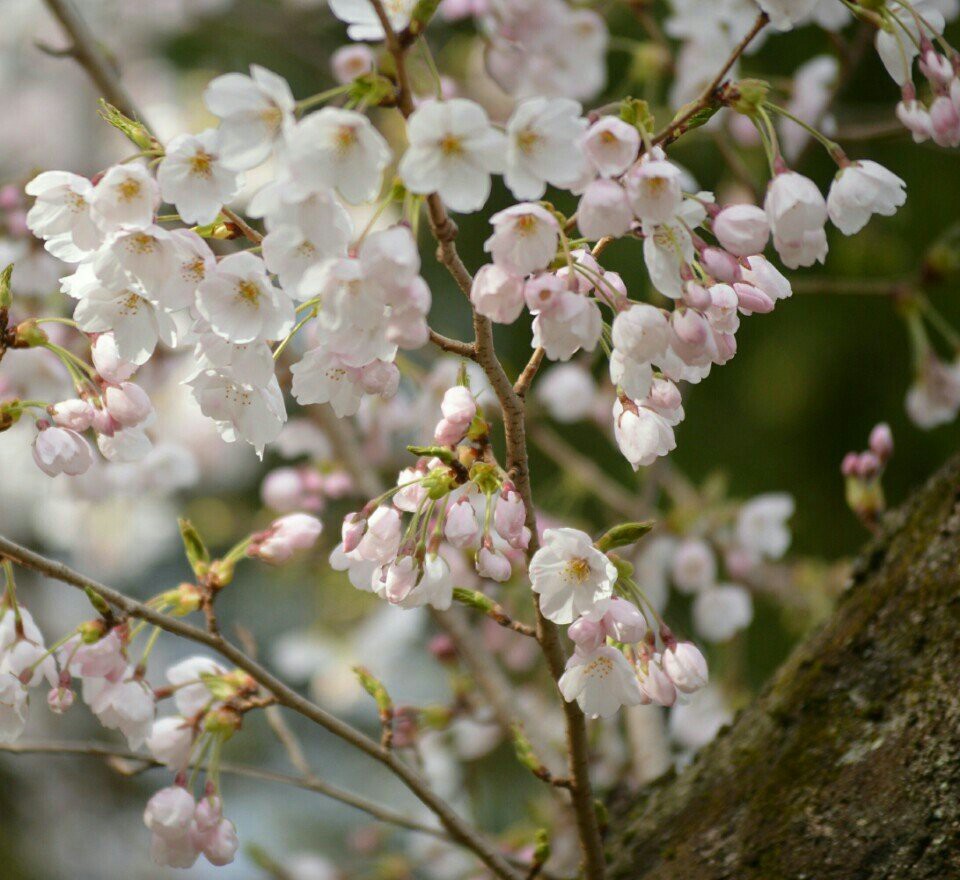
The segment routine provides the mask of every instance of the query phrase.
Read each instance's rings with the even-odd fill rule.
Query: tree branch
[[[663,130],[654,136],[653,145],[661,145],[673,142],[687,131],[686,124],[700,112],[717,104],[719,91],[728,73],[753,40],[765,27],[769,21],[769,16],[763,11],[757,18],[752,28],[734,48],[722,67],[696,100],[687,105]]]
[[[538,549],[537,526],[530,479],[526,435],[526,415],[522,397],[515,390],[496,354],[491,322],[473,309],[476,361],[484,371],[498,399],[503,415],[507,455],[506,464],[526,509],[526,524],[532,534],[528,552],[531,556]],[[561,697],[566,725],[572,799],[587,880],[603,880],[605,869],[602,839],[589,774],[589,752],[585,718],[576,702],[568,702]],[[450,219],[439,196],[435,192],[425,199],[430,227],[438,246],[437,255],[468,299],[473,281],[455,247],[456,226]],[[369,0],[384,30],[386,46],[394,61],[398,88],[397,105],[405,119],[415,111],[406,64],[405,49],[391,25],[381,0]],[[559,628],[543,616],[538,601],[534,598],[537,620],[537,636],[554,682],[558,681],[565,669],[566,653],[561,641]]]
[[[287,785],[320,794],[361,811],[382,822],[412,831],[447,840],[452,839],[442,829],[425,825],[410,819],[406,815],[381,806],[364,798],[324,782],[311,774],[298,776],[276,772],[250,766],[224,762],[219,765],[220,771],[235,776]],[[47,742],[21,742],[0,744],[0,752],[25,755],[32,754],[85,756],[138,763],[138,768],[134,773],[167,766],[147,756],[105,744],[89,742],[51,741]],[[190,765],[189,769],[199,765]]]
[[[0,553],[23,567],[29,568],[82,590],[89,589],[103,598],[106,602],[129,616],[149,622],[168,632],[209,647],[247,673],[277,699],[278,703],[306,717],[384,765],[393,773],[436,815],[455,841],[470,850],[497,875],[505,880],[517,880],[519,874],[504,858],[494,846],[467,823],[441,798],[433,792],[426,780],[393,753],[351,726],[299,694],[222,636],[161,613],[73,570],[64,564],[47,558],[0,536]]]

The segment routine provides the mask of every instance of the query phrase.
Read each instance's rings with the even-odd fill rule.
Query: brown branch
[[[135,103],[123,85],[115,68],[106,55],[93,32],[70,0],[43,0],[52,14],[59,22],[71,41],[71,46],[57,54],[75,58],[84,69],[101,92],[101,96],[127,116],[145,123],[144,119],[139,113]]]
[[[263,239],[263,235],[255,229],[238,214],[224,205],[221,209],[221,213],[229,222],[237,227],[249,241],[256,245],[262,244]]]
[[[516,393],[496,354],[490,321],[473,310],[476,361],[484,371],[498,399],[503,415],[507,455],[507,468],[525,505],[527,522],[532,537],[528,551],[531,555],[538,549],[537,526],[530,479],[526,435],[526,414],[522,397]],[[589,774],[589,750],[585,719],[578,705],[561,698],[566,724],[571,791],[586,880],[604,880],[605,866],[602,841]],[[437,255],[468,299],[473,280],[455,247],[456,226],[450,219],[439,196],[434,192],[425,199],[430,227],[438,246]],[[394,61],[398,89],[397,106],[405,118],[414,112],[414,104],[406,64],[405,49],[391,25],[381,0],[369,0],[384,30],[386,46]],[[545,618],[534,600],[537,617],[537,637],[555,683],[565,671],[566,652],[561,641],[559,627]]]
[[[477,357],[474,344],[451,338],[441,335],[430,328],[430,341],[439,348],[444,351],[473,360]]]
[[[685,107],[663,130],[654,136],[653,145],[659,145],[672,142],[686,132],[686,124],[701,111],[717,105],[719,100],[719,91],[731,69],[750,44],[769,22],[769,16],[763,11],[757,18],[753,26],[734,48],[724,64],[713,79],[696,99]]]
[[[250,766],[226,762],[219,765],[221,771],[230,775],[286,785],[318,793],[368,814],[379,821],[413,831],[446,840],[451,839],[442,829],[426,825],[407,818],[404,814],[391,810],[359,796],[324,782],[312,775],[295,776]],[[104,744],[88,742],[50,741],[46,742],[21,742],[0,744],[0,751],[15,754],[71,755],[102,758],[111,761],[133,762],[139,766],[135,769],[124,771],[114,765],[117,770],[127,775],[134,775],[145,770],[162,768],[166,766],[148,756]],[[199,765],[190,765],[189,769]]]
[[[306,717],[381,763],[399,778],[439,819],[455,842],[470,850],[497,875],[505,880],[517,880],[518,874],[494,846],[467,823],[441,798],[433,792],[426,780],[393,753],[351,726],[299,694],[225,638],[159,612],[71,569],[62,563],[49,559],[0,536],[0,553],[19,564],[82,590],[90,590],[102,597],[106,602],[131,617],[147,621],[170,633],[209,647],[250,675],[282,705]]]
[[[532,383],[540,367],[546,351],[541,347],[537,347],[534,351],[526,366],[518,378],[513,389],[515,394],[522,399],[524,398]]]

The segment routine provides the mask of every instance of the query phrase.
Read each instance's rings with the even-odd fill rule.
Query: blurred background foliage
[[[743,322],[737,357],[685,394],[686,419],[677,431],[678,447],[670,460],[697,485],[722,475],[733,498],[774,490],[789,492],[796,500],[793,553],[829,561],[855,554],[866,533],[845,505],[839,464],[846,451],[863,448],[871,426],[884,419],[891,424],[898,447],[884,483],[894,505],[956,450],[960,429],[956,424],[925,433],[907,421],[902,401],[911,377],[911,357],[904,325],[890,296],[844,294],[831,280],[914,277],[935,242],[960,220],[960,155],[898,136],[847,145],[851,157],[872,157],[907,180],[909,199],[894,219],[876,218],[861,234],[848,240],[833,231],[827,267],[792,273],[799,291],[772,314]],[[61,759],[42,771],[38,759],[24,757],[22,766],[38,774],[5,776],[0,788],[0,878],[161,877],[144,858],[130,862],[129,837],[147,846],[137,814],[156,777],[131,784],[92,761]],[[182,92],[195,98],[212,75],[258,63],[284,75],[299,98],[330,87],[329,56],[345,39],[343,27],[324,8],[291,6],[265,0],[240,0],[157,43],[156,52],[174,64],[183,76]],[[278,571],[247,568],[223,598],[222,618],[246,620],[261,644],[315,620],[329,634],[345,633],[376,605],[327,568],[321,551],[312,563]],[[365,877],[343,842],[369,826],[364,817],[300,792],[239,780],[229,782],[231,811],[246,841],[334,853],[349,877]],[[710,658],[722,668],[735,664],[752,690],[759,688],[810,622],[762,600],[750,631]],[[503,746],[467,768],[478,818],[490,828],[506,827],[538,784],[517,774]],[[222,496],[185,499],[185,511],[214,545],[228,546],[257,516],[256,480]],[[841,95],[837,110],[840,125],[891,118],[897,92],[870,50]],[[323,777],[382,798],[396,797],[398,788],[321,732],[309,731],[308,746]],[[812,55],[833,51],[828,34],[808,28],[771,40],[744,64],[744,73],[784,79]],[[546,508],[604,526],[602,509],[555,463],[533,452],[534,491]],[[430,255],[431,246],[424,240],[424,273],[434,294],[433,327],[444,333],[466,338],[471,330],[462,297]],[[670,154],[694,173],[702,188],[723,193],[733,182],[708,131],[684,138]],[[557,430],[628,488],[641,482],[609,441],[586,424]],[[609,86],[597,104],[631,95],[651,97],[660,125],[669,119],[658,84],[639,80],[626,54],[611,52]],[[512,201],[499,183],[488,211],[458,218],[460,251],[470,269],[483,264],[488,214]],[[229,748],[230,759],[283,767],[259,718]],[[648,285],[638,244],[620,241],[609,250],[605,265],[620,272],[634,296]],[[184,578],[186,567],[177,556],[153,570],[138,571],[127,586],[143,597]],[[432,38],[444,63],[467,69],[466,29],[438,23]],[[508,370],[518,371],[529,354],[529,327],[522,322],[496,332]],[[956,278],[947,276],[930,285],[928,294],[951,321],[960,323]],[[822,150],[809,150],[801,169],[825,187],[835,168]],[[612,33],[644,40],[643,32],[626,9],[609,3]],[[403,671],[406,681],[444,677],[427,658]],[[216,876],[262,877],[249,858]],[[759,183],[766,174],[759,150],[743,156]],[[324,515],[330,542],[342,507],[333,507]],[[64,59],[62,77],[81,77],[81,72]],[[125,60],[108,29],[99,36]],[[682,600],[669,613],[684,620]],[[51,137],[66,136],[51,119]],[[334,658],[346,676],[347,656]],[[405,626],[399,612],[389,626]],[[818,292],[801,292],[820,280]],[[199,865],[188,876],[206,876]],[[103,832],[114,816],[116,831]]]

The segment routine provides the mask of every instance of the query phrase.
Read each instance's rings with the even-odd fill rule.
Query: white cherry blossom
[[[163,199],[175,206],[182,220],[189,224],[207,225],[215,221],[222,207],[236,196],[241,182],[236,172],[225,167],[220,158],[220,140],[222,136],[218,130],[209,129],[197,135],[183,134],[170,141],[157,171],[157,179]]]
[[[268,158],[285,133],[293,124],[294,98],[285,79],[262,67],[251,64],[249,76],[238,73],[230,73],[217,77],[209,83],[204,93],[204,100],[209,110],[221,120],[218,135],[220,161],[229,169],[241,171],[256,167]]]
[[[596,620],[606,611],[617,579],[617,569],[602,552],[596,549],[587,533],[571,528],[546,529],[543,536],[542,545],[530,561],[529,574],[533,591],[538,594],[542,614],[555,623],[568,624],[581,615]]]
[[[364,115],[355,111],[332,107],[326,107],[298,122],[287,138],[287,160],[291,176],[295,183],[311,192],[335,189],[348,203],[357,204],[372,200],[381,191],[383,172],[393,156],[387,142]]]
[[[294,309],[290,298],[273,284],[268,276],[263,260],[244,251],[226,256],[197,288],[197,307],[202,316],[208,321],[212,330],[225,339],[236,344],[249,343],[258,340],[279,340],[292,328],[294,321]]]
[[[582,177],[585,160],[579,143],[588,123],[581,117],[582,107],[578,102],[567,98],[538,97],[524,101],[515,109],[507,125],[507,144],[505,182],[517,199],[537,200],[544,194],[547,184],[568,189]]]
[[[478,210],[486,203],[491,187],[490,174],[504,170],[504,136],[492,127],[485,110],[473,101],[456,98],[448,101],[429,101],[421,105],[408,119],[408,136],[410,144],[400,161],[399,174],[408,190],[420,194],[437,193],[452,210],[467,213]]]

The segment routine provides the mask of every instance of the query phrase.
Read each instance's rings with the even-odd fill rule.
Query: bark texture
[[[762,695],[679,776],[662,780],[638,794],[613,799],[607,846],[611,880],[893,880],[960,879],[960,460],[957,456],[901,509],[887,516],[882,535],[872,542],[856,565],[851,584],[830,620],[799,646]]]

